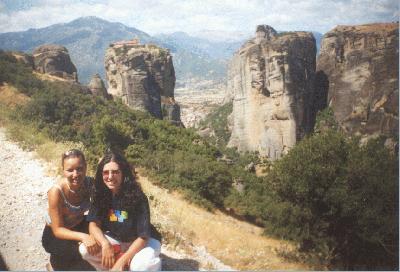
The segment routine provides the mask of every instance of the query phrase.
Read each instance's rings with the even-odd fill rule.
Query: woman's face
[[[86,165],[84,161],[79,157],[69,157],[71,158],[66,158],[63,163],[63,172],[64,176],[68,182],[70,187],[72,190],[76,190],[80,188],[86,175]]]
[[[122,173],[117,163],[112,161],[104,165],[103,170],[103,180],[107,188],[109,188],[113,194],[114,194],[118,193],[121,187],[123,178]]]

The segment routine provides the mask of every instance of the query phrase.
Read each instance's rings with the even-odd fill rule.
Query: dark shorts
[[[54,270],[61,270],[65,271],[74,270],[96,270],[90,266],[87,262],[83,260],[79,252],[79,245],[77,241],[68,240],[64,240],[56,238],[53,233],[51,227],[46,225],[43,231],[42,240],[42,244],[46,252],[50,253],[50,262]],[[88,233],[88,223],[85,219],[79,224],[70,230],[81,232]]]

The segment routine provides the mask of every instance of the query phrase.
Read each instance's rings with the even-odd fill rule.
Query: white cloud
[[[31,0],[26,9],[4,12],[0,9],[0,32],[19,31],[31,28],[40,28],[56,23],[67,22],[82,16],[96,16],[112,21],[117,21],[144,31],[150,34],[166,32],[183,31],[190,33],[204,29],[229,31],[254,32],[257,24],[268,24],[279,30],[313,30],[325,32],[340,24],[358,24],[374,22],[385,22],[397,20],[399,13],[397,0],[282,0],[278,1],[274,0],[188,0],[184,1],[168,0],[134,0],[130,1],[120,0]]]

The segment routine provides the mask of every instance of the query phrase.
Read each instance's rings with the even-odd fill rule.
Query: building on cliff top
[[[140,45],[140,40],[137,38],[135,38],[131,40],[124,40],[115,42],[110,44],[111,47],[117,48],[125,46],[131,46]]]

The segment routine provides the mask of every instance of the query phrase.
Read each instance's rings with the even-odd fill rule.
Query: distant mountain
[[[193,78],[201,78],[214,81],[216,83],[221,83],[226,77],[228,60],[232,57],[234,53],[246,40],[226,42],[220,41],[213,41],[202,38],[194,37],[184,32],[176,32],[171,34],[159,34],[154,37],[176,50],[172,50],[174,59],[175,67],[177,74],[177,82],[178,86],[184,82]],[[178,76],[182,74],[182,78]]]
[[[182,86],[190,82],[201,80],[206,80],[216,83],[221,83],[226,79],[227,63],[234,53],[249,37],[242,33],[215,31],[202,31],[197,33],[198,37],[182,32],[152,36],[138,29],[126,26],[117,22],[111,22],[92,16],[79,18],[68,23],[58,24],[39,29],[30,29],[26,31],[18,32],[0,33],[0,49],[7,50],[16,50],[30,53],[38,46],[44,44],[57,44],[65,46],[69,51],[72,60],[78,71],[78,78],[81,83],[87,84],[92,76],[97,73],[105,80],[104,59],[105,51],[110,43],[121,40],[129,40],[136,37],[143,43],[154,43],[162,47],[170,49],[173,59],[177,80],[177,86]],[[322,34],[313,32],[317,42],[318,51]]]
[[[184,50],[196,53],[196,54],[214,59],[230,59],[235,51],[240,48],[240,46],[247,40],[229,41],[220,41],[210,40],[203,38],[195,37],[188,34],[184,32],[175,32],[171,34],[161,34],[154,36],[157,38],[169,44],[173,45],[178,48],[184,49]]]
[[[114,23],[103,20],[96,17],[84,17],[75,20],[69,23],[61,24],[56,24],[45,28],[37,29],[31,29],[21,32],[13,32],[0,34],[0,48],[7,50],[17,50],[31,53],[35,47],[44,44],[57,44],[65,46],[69,51],[73,63],[77,66],[79,81],[83,83],[87,83],[93,74],[98,73],[104,78],[104,57],[106,48],[114,41],[131,39],[135,37],[139,38],[142,43],[151,42],[153,41],[152,37],[144,32],[134,28],[126,26],[120,23]]]
[[[105,80],[104,61],[105,50],[110,43],[121,40],[129,40],[133,38],[139,38],[141,43],[154,43],[160,46],[170,49],[173,56],[174,65],[178,82],[183,82],[192,78],[218,80],[222,80],[226,75],[226,63],[225,58],[229,58],[229,53],[223,53],[224,49],[215,48],[216,44],[210,45],[204,40],[194,38],[184,33],[154,37],[151,36],[146,33],[135,28],[126,26],[120,23],[111,22],[95,17],[92,16],[80,18],[68,23],[60,24],[56,24],[45,28],[37,29],[30,29],[26,31],[5,33],[0,33],[0,48],[6,50],[17,50],[31,53],[35,47],[44,44],[57,44],[65,46],[69,51],[73,63],[77,66],[79,81],[83,83],[88,83],[92,75],[99,73]],[[199,43],[200,47],[190,46],[195,42]],[[233,52],[235,48],[233,47],[229,52]],[[224,46],[222,42],[220,45]]]
[[[251,29],[249,32],[232,31],[214,30],[207,30],[203,29],[190,34],[192,35],[192,36],[216,42],[242,42],[250,39],[254,35]]]

